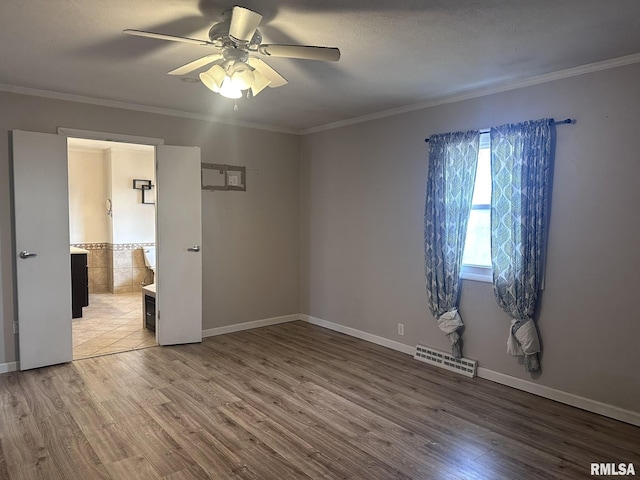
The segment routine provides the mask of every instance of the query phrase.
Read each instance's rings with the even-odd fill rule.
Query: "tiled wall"
[[[143,283],[143,281],[145,285],[153,283],[153,273],[145,265],[143,253],[143,249],[148,246],[153,246],[153,244],[109,244],[109,246],[113,261],[113,274],[112,293],[128,293],[141,291]]]
[[[129,293],[141,291],[143,281],[145,285],[154,283],[154,275],[145,265],[142,249],[155,244],[121,244],[99,243],[92,243],[88,244],[73,244],[73,246],[89,250],[88,261],[89,293]]]
[[[105,293],[110,291],[109,288],[111,273],[109,254],[106,244],[91,244],[98,248],[89,249],[88,262],[89,290],[90,293]]]

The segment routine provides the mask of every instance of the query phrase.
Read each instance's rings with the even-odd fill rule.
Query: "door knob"
[[[37,253],[31,253],[27,251],[21,251],[19,254],[20,258],[22,259],[26,259],[32,257],[36,257],[37,255]]]
[[[189,247],[187,250],[187,251],[192,252],[199,252],[200,250],[200,246],[198,245],[194,245],[193,247]]]

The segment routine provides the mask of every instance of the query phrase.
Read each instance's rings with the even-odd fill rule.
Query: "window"
[[[491,261],[491,181],[490,136],[489,132],[480,134],[480,144],[478,162],[473,194],[472,207],[469,219],[463,257],[462,278],[488,282],[492,282]]]

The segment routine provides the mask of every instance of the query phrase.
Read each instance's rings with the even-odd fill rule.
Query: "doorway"
[[[72,258],[72,299],[77,304],[80,288],[73,283],[85,283],[83,276],[79,279],[73,270],[74,260],[82,265],[86,264],[86,284],[83,305],[74,307],[72,317],[73,355],[74,360],[153,346],[157,345],[154,331],[145,327],[144,292],[154,288],[156,236],[155,225],[155,153],[154,146],[68,137],[69,218],[70,242]]]
[[[11,134],[13,189],[15,274],[19,357],[19,370],[25,370],[72,361],[72,310],[70,244],[67,135],[73,136],[59,128],[60,135],[13,130]],[[156,336],[159,346],[199,342],[202,337],[202,310],[201,203],[200,192],[201,180],[200,151],[199,147],[167,146],[161,141],[147,141],[155,147],[156,181],[162,188],[156,192],[157,211],[155,216],[157,241],[161,248],[157,250],[157,272],[168,272],[160,275],[156,284],[157,302],[155,306]],[[134,137],[124,139],[108,134],[98,138],[137,141]]]

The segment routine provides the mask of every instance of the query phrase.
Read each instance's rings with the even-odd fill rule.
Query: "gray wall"
[[[16,355],[12,323],[15,313],[14,309],[12,263],[12,243],[10,193],[9,130],[18,129],[55,134],[58,126],[125,134],[163,138],[168,145],[196,145],[202,148],[202,162],[247,165],[247,192],[202,192],[203,230],[203,328],[207,329],[237,323],[296,313],[299,309],[299,160],[300,140],[298,136],[230,126],[220,124],[91,105],[0,92],[0,131],[5,132],[0,138],[0,364],[15,361]]]
[[[546,285],[541,302],[539,324],[544,344],[543,373],[535,378],[527,375],[518,360],[504,353],[509,318],[497,308],[490,284],[464,281],[460,309],[466,323],[465,356],[479,360],[479,366],[637,412],[640,404],[640,372],[636,369],[640,321],[633,302],[638,289],[640,218],[636,210],[640,204],[640,65],[633,65],[364,123],[301,137],[131,111],[4,93],[0,95],[0,181],[0,363],[14,361],[15,353],[11,322],[14,317],[8,130],[17,129],[54,133],[58,126],[164,138],[167,144],[202,146],[203,162],[247,165],[248,192],[203,192],[204,329],[299,312],[411,345],[422,343],[445,351],[449,346],[428,312],[424,291],[422,227],[428,149],[422,139],[433,133],[490,126],[548,116],[577,118],[578,124],[558,128]],[[398,322],[405,323],[405,337],[396,335]]]
[[[546,279],[538,323],[543,340],[542,375],[530,377],[518,360],[505,354],[509,320],[494,301],[491,284],[464,280],[461,299],[461,313],[466,324],[464,356],[478,360],[479,366],[598,401],[636,411],[640,410],[640,371],[637,367],[640,336],[640,315],[635,304],[640,284],[640,214],[640,65],[636,64],[489,96],[441,106],[304,136],[301,151],[301,312],[410,345],[421,343],[446,351],[449,345],[429,314],[424,293],[423,254],[423,215],[428,148],[422,139],[434,133],[486,127],[544,117],[577,118],[577,125],[558,127]],[[397,336],[398,322],[405,323],[405,337]]]

